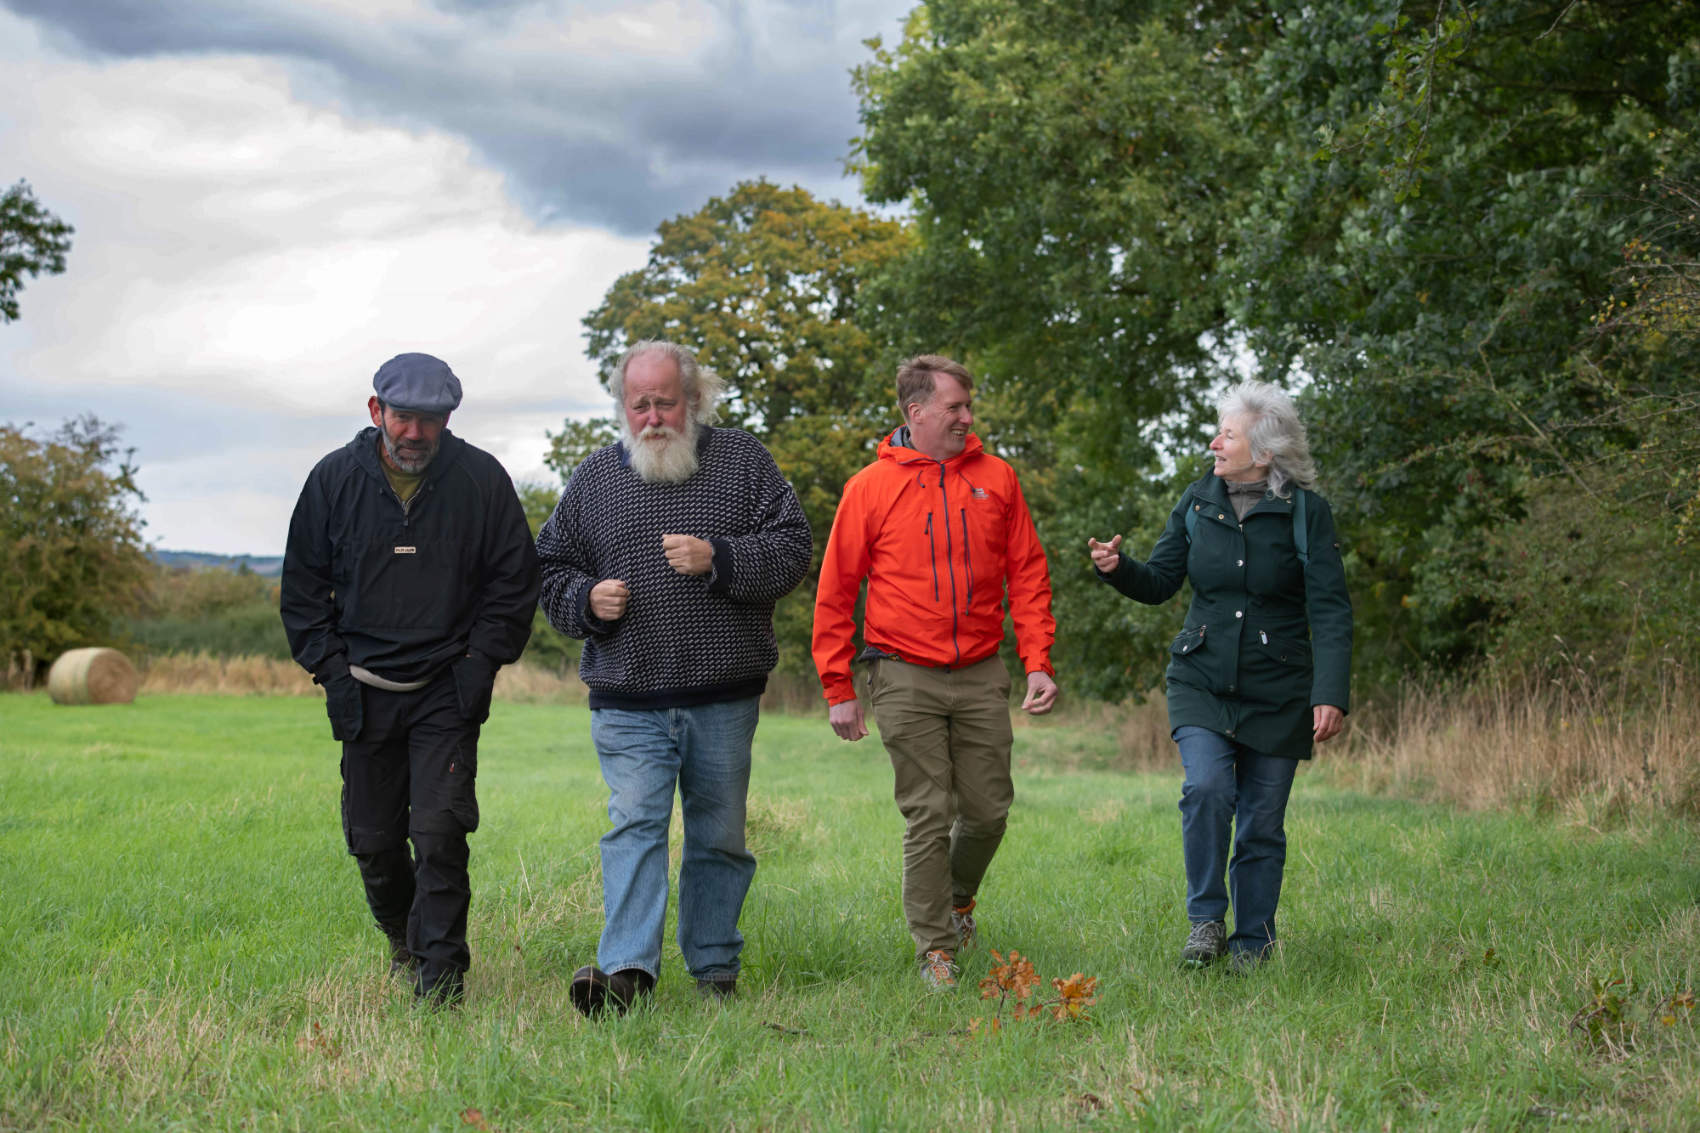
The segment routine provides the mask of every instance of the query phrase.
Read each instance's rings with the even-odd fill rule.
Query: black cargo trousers
[[[378,925],[392,940],[404,940],[416,963],[416,991],[423,995],[455,990],[471,962],[465,932],[470,899],[468,834],[478,829],[479,815],[475,787],[480,722],[464,716],[452,671],[445,670],[423,689],[401,693],[360,685],[364,719],[356,740],[344,741],[342,761],[342,821],[348,849],[358,864],[369,906]]]

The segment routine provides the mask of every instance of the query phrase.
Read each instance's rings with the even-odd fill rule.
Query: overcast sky
[[[580,322],[619,274],[642,265],[656,225],[758,176],[854,204],[861,198],[842,165],[859,125],[847,70],[867,59],[866,37],[895,42],[912,0],[657,0],[0,0],[0,187],[27,178],[38,200],[76,228],[66,274],[26,282],[20,320],[0,327],[0,421],[49,427],[84,412],[121,424],[141,470],[147,541],[162,549],[281,554],[289,512],[308,468],[364,425],[372,372],[389,356],[414,349],[443,356],[463,379],[466,397],[450,428],[499,457],[517,480],[544,479],[545,433],[567,417],[607,413],[606,397],[585,354]]]

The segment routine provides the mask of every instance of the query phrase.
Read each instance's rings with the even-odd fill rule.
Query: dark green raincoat
[[[1123,555],[1114,571],[1099,575],[1124,595],[1147,604],[1161,604],[1189,580],[1194,591],[1183,629],[1173,642],[1166,676],[1170,728],[1193,725],[1213,730],[1265,754],[1303,759],[1312,756],[1313,705],[1332,705],[1348,712],[1353,620],[1337,538],[1328,504],[1321,496],[1292,485],[1291,492],[1304,492],[1309,563],[1301,563],[1294,537],[1294,502],[1268,494],[1237,521],[1223,482],[1210,472],[1187,488],[1147,561],[1142,563]],[[1186,516],[1195,513],[1190,538]]]

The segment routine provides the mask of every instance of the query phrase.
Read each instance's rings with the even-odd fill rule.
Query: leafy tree
[[[26,274],[33,278],[44,272],[55,274],[63,272],[74,229],[39,204],[26,181],[21,180],[0,194],[0,322],[14,322],[19,316],[18,294]]]
[[[585,318],[592,358],[608,369],[635,340],[659,338],[681,342],[729,382],[723,420],[759,435],[797,492],[815,536],[814,578],[844,482],[872,457],[877,439],[897,422],[891,385],[895,359],[873,334],[863,281],[906,251],[908,240],[902,226],[863,211],[817,200],[806,191],[759,181],[738,184],[727,197],[711,199],[699,212],[662,223],[645,267],[618,278],[599,307]],[[812,582],[775,612],[784,668],[807,671]],[[590,421],[552,436],[551,466],[564,475],[609,423]]]
[[[35,436],[11,424],[0,425],[0,655],[41,667],[69,648],[103,642],[115,618],[138,607],[152,574],[141,537],[142,521],[133,506],[144,498],[136,484],[131,449],[119,453],[117,428],[88,415],[67,422],[48,436]]]
[[[613,443],[617,438],[616,424],[612,418],[592,418],[584,421],[566,420],[560,433],[546,432],[551,447],[544,457],[545,465],[559,476],[563,486],[579,463],[596,451]],[[547,508],[532,529],[547,519],[559,497],[559,489],[550,488]]]
[[[526,662],[564,672],[576,664],[582,647],[580,643],[562,634],[553,627],[539,607],[533,614],[532,631],[522,658]],[[533,538],[552,513],[560,497],[560,486],[531,482],[521,482],[516,487]],[[563,483],[577,462],[593,448],[577,455],[561,468],[562,438],[580,435],[580,423],[568,421],[562,434],[548,434],[552,444],[551,455],[545,458],[550,468],[560,472]]]
[[[1377,637],[1411,658],[1457,664],[1479,652],[1510,613],[1489,581],[1497,570],[1493,534],[1520,522],[1534,492],[1588,493],[1565,469],[1623,441],[1607,429],[1578,427],[1610,418],[1626,389],[1668,396],[1693,386],[1692,367],[1643,356],[1608,381],[1595,372],[1593,316],[1611,292],[1627,241],[1653,219],[1642,188],[1661,175],[1691,178],[1696,167],[1700,12],[1695,6],[1597,0],[1515,0],[1477,5],[1442,3],[1366,6],[1339,3],[1293,8],[1234,88],[1236,114],[1248,132],[1269,138],[1260,189],[1236,226],[1233,314],[1266,372],[1311,377],[1314,434],[1361,559],[1360,611]]]
[[[1700,350],[1700,185],[1667,182],[1655,185],[1647,200],[1652,224],[1630,238],[1611,292],[1595,316],[1593,334],[1573,367],[1599,407],[1593,415],[1551,422],[1546,442],[1555,457],[1545,469],[1532,472],[1527,513],[1515,524],[1492,532],[1484,589],[1502,613],[1493,627],[1493,650],[1506,662],[1526,672],[1563,677],[1581,668],[1594,678],[1618,679],[1627,688],[1658,689],[1656,675],[1673,664],[1700,665],[1700,474],[1700,382],[1679,379]]]

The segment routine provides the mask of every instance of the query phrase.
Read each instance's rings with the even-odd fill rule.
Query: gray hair
[[[621,419],[624,408],[623,396],[625,375],[631,362],[641,356],[657,353],[663,354],[674,362],[680,375],[682,391],[690,410],[691,420],[704,425],[714,424],[718,417],[718,405],[727,388],[726,381],[712,370],[700,365],[692,350],[676,343],[660,340],[641,340],[631,346],[619,360],[606,382],[614,400],[617,419]]]
[[[1314,491],[1316,470],[1309,448],[1306,429],[1290,396],[1274,384],[1249,379],[1226,390],[1216,404],[1220,418],[1236,415],[1244,417],[1252,460],[1259,463],[1267,462],[1269,489],[1282,498],[1290,496],[1289,483]]]

